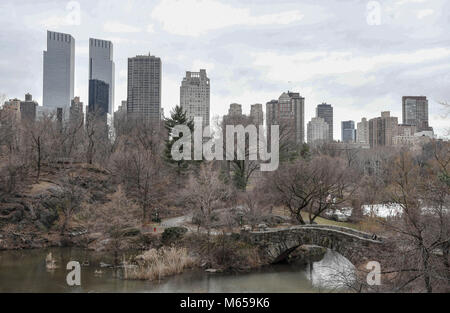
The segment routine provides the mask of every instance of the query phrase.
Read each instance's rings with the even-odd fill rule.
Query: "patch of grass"
[[[324,218],[320,217],[316,217],[314,221],[318,224],[321,225],[329,225],[345,227],[356,229],[358,229],[356,224],[348,222],[341,222]],[[309,218],[309,214],[306,212],[302,212],[302,216],[306,223],[307,222],[308,224]]]
[[[137,257],[136,256],[137,265],[131,266],[125,264],[124,273],[124,278],[132,280],[159,280],[164,277],[182,273],[184,269],[191,267],[195,264],[195,260],[189,256],[186,248],[172,247],[164,247],[157,250],[153,249],[147,251],[143,254]]]
[[[324,218],[322,217],[317,217],[314,221],[320,225],[329,225],[345,227],[357,230],[362,231],[373,233],[379,232],[381,231],[381,227],[379,223],[377,223],[376,219],[370,217],[366,217],[361,221],[356,223],[348,222],[341,222]],[[278,207],[273,209],[273,214],[284,216],[289,216],[289,211],[282,207]],[[308,223],[309,219],[309,214],[306,212],[302,212],[302,216],[304,221]]]

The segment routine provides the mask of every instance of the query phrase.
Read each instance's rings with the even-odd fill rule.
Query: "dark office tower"
[[[295,136],[296,140],[296,144],[301,144],[305,142],[305,114],[304,112],[305,98],[301,97],[299,93],[288,92],[289,97],[290,96],[294,114]]]
[[[20,116],[22,120],[33,121],[36,119],[36,112],[38,104],[37,102],[32,100],[32,95],[28,93],[28,94],[25,95],[25,101],[20,101]]]
[[[328,137],[329,141],[333,141],[333,108],[330,104],[322,103],[317,106],[316,111],[316,117],[324,118],[325,122],[329,125],[329,135]]]
[[[93,79],[89,81],[89,95],[88,112],[91,116],[93,113],[95,117],[107,122],[108,107],[109,101],[109,85],[102,81]]]
[[[416,126],[418,132],[432,130],[429,126],[428,113],[428,99],[424,96],[403,96],[402,99],[402,110],[403,124]]]
[[[74,79],[75,57],[75,40],[71,35],[47,31],[47,51],[44,51],[43,60],[43,106],[53,109],[62,108],[68,112],[74,93]]]
[[[278,116],[278,100],[272,100],[266,103],[266,124],[267,126],[272,125],[276,125],[276,123]]]
[[[355,125],[354,121],[350,121],[342,121],[341,124],[341,128],[342,142],[347,143],[352,143],[356,141],[356,134]]]
[[[112,42],[103,40],[95,39],[91,38],[89,44],[89,80],[96,79],[104,82],[109,85],[109,96],[108,113],[112,115],[114,108],[115,75],[115,65],[113,61],[113,46]]]
[[[147,56],[138,56],[128,59],[128,81],[127,104],[127,114],[130,119],[143,121],[153,126],[158,127],[160,126],[161,114],[161,58],[149,55]]]

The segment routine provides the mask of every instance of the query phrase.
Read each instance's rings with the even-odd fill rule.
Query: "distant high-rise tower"
[[[304,123],[304,108],[305,98],[301,97],[299,93],[291,92],[288,91],[281,94],[278,100],[272,100],[266,104],[266,116],[267,134],[270,139],[270,125],[279,125],[283,124],[287,126],[290,131],[289,137],[297,144],[304,143],[305,138]]]
[[[71,101],[70,114],[70,121],[74,126],[84,125],[84,115],[83,102],[81,102],[79,97],[73,97],[75,98]]]
[[[369,123],[366,118],[362,118],[360,123],[357,123],[356,142],[359,144],[369,145]]]
[[[112,114],[114,110],[114,102],[115,80],[115,65],[113,61],[113,46],[112,42],[103,40],[95,39],[90,38],[89,43],[89,80],[94,80],[92,79],[103,81],[109,85],[109,100],[107,113]]]
[[[324,118],[318,117],[314,117],[309,123],[308,121],[307,130],[307,140],[309,144],[314,144],[327,142],[329,139],[328,140],[329,132],[329,124],[325,122]]]
[[[127,104],[127,114],[130,118],[144,121],[153,125],[154,126],[159,127],[161,119],[161,58],[149,55],[147,56],[138,56],[128,59],[128,81]]]
[[[241,116],[242,114],[242,106],[241,104],[233,103],[231,103],[228,112],[228,116]]]
[[[355,125],[354,121],[350,121],[352,120],[348,121],[342,121],[341,124],[341,136],[342,142],[347,143],[351,143],[355,142],[356,138],[356,134]]]
[[[203,126],[208,126],[210,123],[210,79],[207,77],[206,70],[200,68],[200,72],[186,72],[186,75],[183,79],[180,89],[180,106],[186,111],[189,118],[194,119],[194,117],[203,117]]]
[[[260,103],[251,105],[250,117],[252,118],[253,122],[256,126],[261,125],[263,125],[264,121],[264,118],[262,104],[258,104]]]
[[[428,113],[428,99],[424,96],[403,96],[402,99],[402,110],[403,124],[416,126],[418,132],[423,131],[432,130],[429,126]]]
[[[25,101],[21,101],[20,104],[20,115],[22,120],[34,121],[36,118],[36,113],[38,105],[39,104],[35,101],[34,101],[31,94],[27,93],[25,96]]]
[[[389,111],[385,112],[381,112],[381,117],[374,118],[369,121],[369,137],[370,147],[373,148],[379,146],[391,146],[393,141],[393,137],[397,135],[398,131],[398,117],[391,117]]]
[[[109,102],[109,85],[101,80],[90,79],[89,82],[89,97],[88,110],[89,114],[94,114],[98,117],[100,117],[106,121],[107,121],[108,108]]]
[[[316,117],[318,117],[323,118],[326,123],[328,123],[329,127],[329,134],[328,139],[329,141],[333,141],[333,108],[330,104],[322,103],[317,106],[316,111]]]
[[[47,51],[43,52],[43,106],[54,109],[59,108],[63,108],[68,113],[74,94],[74,80],[75,58],[75,40],[71,35],[62,33],[47,31]]]

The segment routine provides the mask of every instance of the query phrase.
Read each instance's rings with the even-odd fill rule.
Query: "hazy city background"
[[[429,122],[438,136],[443,136],[448,123],[438,102],[449,99],[450,42],[447,30],[450,25],[450,4],[443,0],[428,1],[418,0],[379,1],[379,24],[368,21],[368,1],[324,1],[319,4],[315,1],[278,1],[276,5],[269,1],[248,2],[226,1],[77,1],[1,1],[0,9],[4,17],[1,21],[0,71],[5,74],[0,78],[1,93],[6,94],[8,99],[17,98],[23,99],[26,92],[31,93],[36,101],[42,106],[43,51],[46,50],[46,30],[71,34],[76,41],[75,54],[75,83],[74,96],[79,96],[84,104],[88,104],[89,62],[89,37],[112,41],[114,45],[115,81],[114,110],[127,98],[127,58],[150,53],[162,59],[162,105],[166,116],[171,108],[180,103],[180,84],[187,71],[197,72],[205,68],[211,83],[211,117],[227,114],[230,103],[242,103],[244,112],[250,112],[250,104],[261,103],[265,112],[267,101],[279,98],[281,93],[288,90],[299,92],[305,99],[305,124],[315,116],[315,107],[323,102],[331,104],[334,110],[334,139],[341,139],[341,121],[353,120],[356,124],[362,117],[375,118],[383,111],[391,111],[391,116],[402,118],[402,96],[427,96],[429,103]]]

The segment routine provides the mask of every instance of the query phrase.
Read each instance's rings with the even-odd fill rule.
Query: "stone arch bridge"
[[[305,244],[315,245],[325,247],[333,250],[339,253],[345,257],[356,266],[358,266],[368,261],[382,261],[378,259],[379,252],[385,247],[383,239],[379,237],[374,239],[372,234],[367,233],[344,227],[328,225],[301,225],[287,228],[277,229],[271,229],[263,231],[247,232],[243,232],[242,235],[245,241],[260,248],[263,257],[270,263],[276,263],[282,261],[293,251],[298,247]]]

